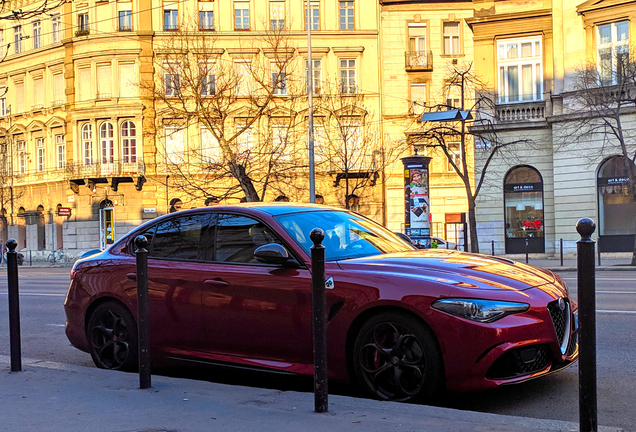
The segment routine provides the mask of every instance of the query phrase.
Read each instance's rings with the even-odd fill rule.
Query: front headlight
[[[524,303],[510,302],[491,300],[472,299],[460,298],[447,298],[437,300],[431,305],[434,308],[459,317],[478,322],[487,323],[493,322],[507,315],[528,311],[529,305]]]

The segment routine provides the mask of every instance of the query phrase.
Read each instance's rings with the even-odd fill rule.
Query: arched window
[[[131,121],[124,121],[121,126],[122,153],[123,159],[123,163],[137,163],[136,130],[135,124]]]
[[[108,122],[104,122],[100,127],[100,136],[101,158],[101,164],[110,164],[114,163],[114,132],[112,123]]]
[[[82,126],[82,134],[81,132],[82,140],[82,148],[84,165],[88,166],[92,164],[93,160],[93,139],[92,124],[87,123]]]
[[[612,156],[604,161],[600,165],[597,178],[597,186],[599,207],[599,226],[600,246],[602,252],[632,252],[634,244],[634,236],[636,232],[636,203],[635,198],[636,186],[630,183],[630,170],[634,176],[636,173],[636,167],[633,162],[627,160],[622,156]]]
[[[540,253],[545,252],[544,233],[543,188],[543,184],[541,176],[537,170],[529,166],[518,166],[511,169],[507,174],[504,180],[505,232],[506,242],[506,253],[525,253],[527,243],[529,252]]]

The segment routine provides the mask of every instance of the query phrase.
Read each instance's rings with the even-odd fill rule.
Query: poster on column
[[[412,240],[416,244],[420,247],[430,247],[430,207],[428,177],[428,170],[424,165],[412,166],[407,165],[405,171],[405,183],[406,225],[406,233]]]

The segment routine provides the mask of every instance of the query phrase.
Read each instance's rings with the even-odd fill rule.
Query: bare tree
[[[392,145],[388,136],[382,136],[378,122],[374,120],[374,115],[364,103],[365,95],[355,88],[340,82],[334,82],[326,80],[322,85],[320,98],[316,106],[315,120],[316,124],[315,132],[317,145],[317,169],[335,175],[334,187],[340,187],[340,182],[344,181],[344,205],[348,210],[354,203],[352,197],[358,196],[367,186],[374,186],[384,169],[399,157],[404,148],[396,145]]]
[[[559,137],[559,146],[572,146],[585,149],[591,160],[596,160],[600,157],[619,154],[624,165],[623,174],[627,180],[622,186],[636,203],[636,130],[632,124],[636,117],[636,51],[628,54],[626,45],[623,51],[602,56],[599,64],[591,63],[579,68],[574,79],[575,92],[572,93],[573,102],[571,106],[572,122],[567,129],[563,129],[564,135]],[[636,265],[636,236],[635,239],[631,265]],[[591,143],[599,143],[594,152]],[[636,225],[636,216],[633,221]]]
[[[172,186],[194,197],[213,195],[221,197],[234,196],[242,192],[248,201],[261,201],[270,187],[283,190],[282,184],[292,185],[299,168],[307,165],[295,147],[300,140],[305,119],[301,109],[305,95],[304,80],[290,73],[298,63],[288,32],[283,29],[269,30],[252,39],[249,44],[229,49],[219,43],[218,37],[209,32],[202,32],[193,24],[177,31],[160,43],[156,60],[163,82],[155,84],[151,89],[157,104],[157,113],[164,123],[166,146],[165,162]],[[202,145],[192,147],[186,152],[170,149],[171,145],[184,141],[184,133],[191,135],[190,141],[200,141]]]
[[[471,252],[479,253],[476,217],[475,211],[477,198],[486,179],[490,164],[496,157],[505,158],[514,158],[514,147],[520,144],[531,145],[532,141],[524,139],[514,140],[504,140],[498,135],[492,113],[494,113],[494,97],[486,91],[487,87],[475,74],[472,63],[462,65],[454,65],[450,67],[440,96],[449,102],[440,104],[425,106],[425,110],[431,112],[446,111],[450,120],[438,121],[423,121],[417,131],[409,133],[409,144],[441,151],[447,161],[464,185],[468,206],[468,220]],[[479,166],[473,166],[469,155],[474,148],[474,156],[481,161]],[[447,97],[451,94],[457,94],[459,98],[457,106],[449,105],[452,100]]]

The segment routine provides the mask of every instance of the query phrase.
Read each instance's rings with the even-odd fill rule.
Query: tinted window
[[[208,215],[199,214],[171,218],[161,223],[157,227],[149,254],[150,257],[157,258],[165,258],[191,260],[199,259],[199,245],[201,234],[207,225]]]
[[[256,263],[253,254],[257,247],[267,244],[277,242],[277,238],[269,228],[259,221],[252,218],[243,216],[226,214],[222,214],[218,217],[216,237],[216,261],[247,263]]]
[[[302,248],[310,255],[310,248],[313,244],[309,236],[312,228],[321,228],[325,234],[323,244],[325,248],[325,257],[327,261],[332,260],[347,259],[386,253],[399,252],[413,250],[413,246],[407,244],[393,233],[376,223],[364,218],[342,211],[313,211],[304,213],[297,213],[279,216],[276,218],[290,236],[295,239]]]

